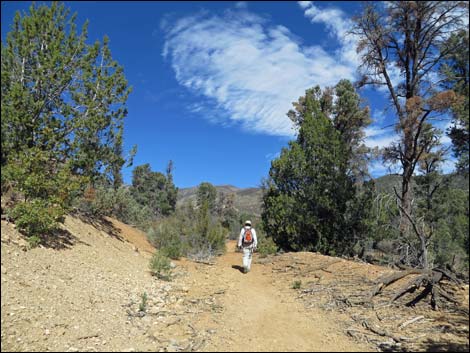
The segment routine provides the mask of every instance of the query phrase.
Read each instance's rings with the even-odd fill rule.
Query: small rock
[[[45,335],[49,335],[50,334],[50,330],[48,329],[45,330]]]

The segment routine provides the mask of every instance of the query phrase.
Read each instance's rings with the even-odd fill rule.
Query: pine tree
[[[121,67],[112,59],[107,38],[92,45],[86,44],[88,23],[83,24],[81,33],[77,33],[76,14],[70,16],[70,11],[54,1],[50,7],[31,5],[28,13],[16,13],[12,27],[1,47],[1,74],[2,182],[2,194],[6,185],[15,189],[24,196],[25,201],[13,210],[17,220],[21,219],[25,229],[42,229],[46,233],[45,229],[52,230],[70,205],[72,198],[89,183],[93,184],[99,179],[105,179],[117,188],[123,183],[120,171],[125,161],[122,150],[123,120],[127,113],[125,105],[130,90]],[[46,227],[33,227],[46,219],[50,219]],[[42,217],[38,211],[57,215],[53,217]]]
[[[197,203],[198,207],[202,207],[205,202],[207,202],[207,206],[209,210],[210,213],[214,214],[215,212],[216,205],[217,191],[216,189],[211,183],[207,182],[203,182],[198,186],[197,195]]]
[[[153,172],[149,164],[148,163],[134,168],[133,172],[131,192],[136,201],[143,206],[149,207],[155,217],[166,216],[175,211],[176,203],[175,201],[177,190],[173,183],[172,178],[171,169],[167,177],[159,172]]]
[[[124,76],[122,68],[112,59],[109,47],[109,40],[105,35],[102,46],[98,41],[92,46],[87,54],[87,60],[92,64],[85,66],[82,73],[84,82],[78,82],[71,87],[72,94],[71,96],[75,104],[72,112],[76,126],[74,130],[74,139],[71,147],[73,155],[75,172],[89,177],[95,180],[102,175],[113,181],[114,186],[118,187],[122,182],[119,172],[125,162],[122,153],[122,147],[123,121],[127,114],[127,110],[124,105],[131,90]]]

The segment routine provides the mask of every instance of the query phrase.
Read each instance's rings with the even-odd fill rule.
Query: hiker
[[[243,250],[243,272],[245,273],[249,272],[251,268],[252,254],[255,249],[256,249],[257,245],[257,238],[255,229],[253,228],[250,220],[246,220],[244,227],[241,230],[238,242],[238,248]]]

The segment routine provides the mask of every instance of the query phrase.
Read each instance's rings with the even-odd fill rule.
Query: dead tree
[[[386,88],[390,94],[390,100],[397,116],[396,129],[400,135],[400,141],[386,149],[385,158],[400,163],[402,168],[402,182],[399,200],[402,208],[412,215],[412,192],[411,183],[416,166],[425,150],[419,142],[426,122],[450,107],[457,97],[453,91],[438,92],[439,80],[435,74],[446,55],[458,48],[441,45],[453,33],[464,27],[462,20],[468,8],[466,2],[452,1],[390,1],[385,5],[379,2],[368,3],[361,16],[355,18],[355,25],[350,32],[358,38],[357,52],[361,55],[363,79],[359,82],[359,86],[372,85]],[[412,228],[409,220],[403,212],[400,218],[400,232],[403,237],[408,236]]]
[[[386,276],[383,276],[376,280],[375,286],[370,293],[370,299],[379,294],[387,287],[399,280],[408,277],[412,277],[406,283],[393,293],[390,302],[394,302],[408,293],[413,293],[421,289],[421,292],[411,300],[406,303],[407,306],[413,306],[425,298],[430,297],[430,303],[433,309],[437,310],[440,306],[443,300],[453,303],[457,303],[452,293],[448,292],[440,282],[444,280],[453,282],[457,284],[461,284],[460,280],[454,275],[448,271],[437,268],[432,270],[416,269],[409,269]]]

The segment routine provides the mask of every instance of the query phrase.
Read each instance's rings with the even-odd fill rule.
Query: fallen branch
[[[375,325],[369,324],[367,320],[363,320],[362,325],[369,330],[374,333],[380,336],[384,337],[388,337],[397,342],[401,341],[401,337],[397,337],[382,329],[379,326]]]
[[[450,280],[460,285],[461,283],[462,285],[462,281],[458,279],[455,275],[450,272],[440,268],[436,268],[432,270],[441,273]]]
[[[371,293],[370,297],[372,298],[381,292],[383,288],[411,274],[421,274],[425,271],[424,270],[418,269],[411,269],[406,271],[394,273],[390,275],[380,277],[374,282],[377,284],[376,286]]]
[[[403,323],[399,325],[399,328],[402,329],[407,326],[411,324],[421,320],[424,319],[424,316],[418,316],[414,318]]]
[[[397,291],[395,293],[393,297],[390,302],[393,302],[404,295],[404,294],[413,292],[417,290],[421,286],[423,282],[427,280],[427,275],[421,275],[416,278],[415,278],[410,281],[404,286]]]

